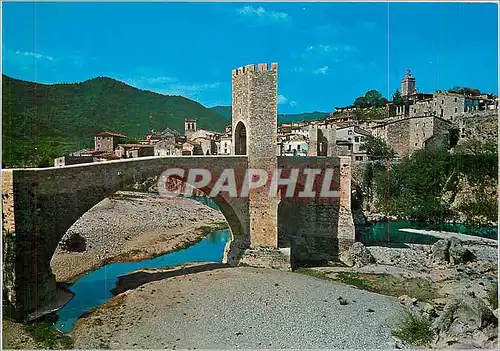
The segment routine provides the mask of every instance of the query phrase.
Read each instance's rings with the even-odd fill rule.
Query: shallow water
[[[224,249],[226,244],[231,238],[229,229],[224,229],[209,234],[199,242],[185,249],[165,254],[156,258],[137,262],[123,263],[111,263],[87,274],[76,281],[68,288],[76,294],[70,302],[57,312],[58,320],[55,327],[64,332],[68,332],[72,330],[80,316],[91,309],[100,305],[109,300],[112,296],[110,290],[114,288],[118,277],[132,272],[139,269],[149,268],[154,269],[178,265],[189,262],[222,262]]]
[[[444,223],[437,226],[432,226],[426,223],[403,221],[390,221],[388,222],[380,222],[368,228],[362,235],[362,242],[366,244],[373,244],[382,242],[386,242],[388,237],[391,243],[407,243],[431,245],[441,239],[428,235],[424,235],[415,233],[401,232],[400,229],[406,228],[426,230],[434,230],[447,231],[471,235],[493,239],[498,239],[498,227],[479,227],[467,226],[460,224],[454,224]]]

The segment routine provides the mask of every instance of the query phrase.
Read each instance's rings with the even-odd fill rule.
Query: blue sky
[[[139,88],[171,95],[182,95],[208,106],[231,104],[231,69],[251,63],[278,62],[279,113],[332,111],[334,107],[347,105],[370,89],[377,89],[385,96],[391,95],[399,86],[406,69],[410,69],[417,80],[417,90],[427,92],[459,86],[469,86],[485,92],[498,93],[498,10],[496,4],[438,3],[147,3],[3,3],[2,72],[18,79],[48,83],[83,81],[98,76],[108,76],[128,83]]]

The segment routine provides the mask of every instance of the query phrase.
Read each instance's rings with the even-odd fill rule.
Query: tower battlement
[[[276,72],[278,67],[278,63],[271,63],[271,67],[272,68],[268,69],[268,64],[266,63],[261,63],[257,64],[251,64],[240,67],[236,69],[232,70],[232,76],[235,76],[245,74],[248,72],[263,71],[267,71]]]

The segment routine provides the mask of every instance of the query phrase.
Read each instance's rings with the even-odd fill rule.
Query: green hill
[[[126,84],[110,78],[100,77],[79,83],[46,85],[23,81],[3,75],[2,105],[2,124],[3,134],[2,163],[9,167],[31,166],[53,164],[53,158],[93,145],[93,134],[103,131],[110,131],[122,133],[132,137],[143,137],[150,129],[160,130],[167,127],[183,132],[184,128],[184,118],[198,118],[198,127],[222,132],[227,121],[215,112],[196,102],[180,96],[168,96],[148,91],[139,90]]]
[[[313,112],[296,114],[278,114],[278,124],[287,123],[319,119],[329,115],[329,113],[325,112],[318,112],[317,111]],[[217,106],[210,108],[212,110],[228,120],[230,120],[232,115],[231,106]]]

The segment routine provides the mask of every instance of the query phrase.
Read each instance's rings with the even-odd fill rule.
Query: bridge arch
[[[4,221],[4,257],[9,256],[4,262],[8,265],[4,269],[13,273],[4,279],[4,294],[12,305],[23,307],[19,313],[26,315],[41,306],[47,305],[55,295],[56,287],[55,277],[51,271],[50,262],[59,242],[70,227],[85,213],[102,200],[127,186],[161,174],[168,168],[181,168],[185,170],[204,167],[208,169],[212,175],[212,182],[200,190],[207,194],[219,177],[220,173],[227,168],[235,169],[236,180],[241,184],[247,165],[247,157],[227,157],[193,156],[191,157],[149,157],[70,166],[59,168],[28,169],[3,171],[4,190],[4,206],[9,204],[15,217],[11,222]],[[233,238],[225,253],[226,262],[236,264],[239,252],[249,246],[248,202],[246,198],[232,198],[221,192],[214,200],[229,224]],[[182,181],[187,181],[187,171]],[[6,189],[6,180],[10,185]]]

